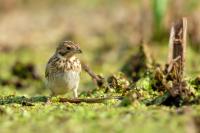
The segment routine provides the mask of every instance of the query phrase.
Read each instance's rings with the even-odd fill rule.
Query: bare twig
[[[83,61],[81,63],[83,70],[87,72],[91,77],[93,80],[93,82],[94,80],[96,84],[100,87],[104,84],[104,78],[99,75],[95,74],[89,67],[90,66],[86,65]]]
[[[121,100],[124,98],[119,96],[117,97],[111,97],[97,98],[87,98],[89,99],[83,98],[85,99],[81,98],[75,99],[61,98],[60,97],[59,102],[64,102],[75,103],[79,104],[77,103],[83,103],[81,102],[88,103],[102,103],[108,100],[114,100],[112,99]]]
[[[168,69],[167,67],[167,71],[168,73],[172,71],[174,65],[181,57],[179,55],[178,57],[172,60],[171,61],[169,64]]]

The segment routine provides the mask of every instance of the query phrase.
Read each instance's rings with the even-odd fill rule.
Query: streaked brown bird
[[[52,95],[61,95],[66,93],[70,91],[70,90],[73,91],[73,94],[76,99],[78,96],[77,92],[79,84],[81,68],[81,64],[79,59],[74,55],[81,53],[83,53],[82,52],[78,44],[73,43],[75,42],[69,41],[64,41],[58,46],[54,54],[49,60],[46,66],[45,77],[47,80],[47,87],[52,91]]]

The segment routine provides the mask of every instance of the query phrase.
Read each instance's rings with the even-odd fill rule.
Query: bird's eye
[[[71,50],[71,47],[67,47],[67,50]]]

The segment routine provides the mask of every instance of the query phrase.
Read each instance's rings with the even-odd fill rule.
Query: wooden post
[[[187,20],[186,18],[182,18],[182,19],[174,23],[174,24],[171,29],[169,44],[169,53],[168,62],[169,64],[173,64],[172,61],[173,63],[176,59],[177,67],[178,68],[176,68],[178,72],[177,73],[181,75],[178,75],[182,77],[184,72],[185,53],[186,49],[187,33]]]

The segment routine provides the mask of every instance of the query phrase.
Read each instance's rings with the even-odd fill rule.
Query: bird
[[[51,90],[52,94],[52,96],[62,95],[68,93],[66,92],[72,91],[73,93],[74,98],[76,98],[78,97],[78,93],[77,93],[79,85],[81,69],[82,69],[81,65],[81,61],[76,57],[76,55],[82,53],[82,51],[80,48],[79,44],[77,44],[71,41],[63,41],[65,42],[61,42],[57,47],[54,54],[53,55],[49,60],[47,63],[45,73],[46,82],[46,86]]]

